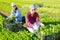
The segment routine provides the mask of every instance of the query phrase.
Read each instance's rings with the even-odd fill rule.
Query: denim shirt
[[[15,21],[20,20],[18,21],[22,21],[21,11],[20,13],[19,9],[17,9],[15,13],[12,9],[11,15],[9,16],[15,16]]]

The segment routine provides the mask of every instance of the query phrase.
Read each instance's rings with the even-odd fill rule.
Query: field
[[[17,4],[17,6],[21,11],[22,16],[25,16],[26,13],[30,4],[42,4],[43,6],[42,7],[37,7],[37,10],[39,14],[39,19],[40,19],[40,21],[45,24],[45,27],[44,28],[40,27],[40,30],[38,31],[39,33],[37,36],[34,34],[28,32],[27,30],[24,29],[19,30],[19,32],[13,32],[5,29],[5,28],[3,28],[2,20],[4,20],[6,18],[1,15],[0,15],[0,40],[43,40],[43,38],[41,37],[41,35],[52,35],[56,33],[60,33],[60,0],[26,0],[24,1],[24,0],[0,0],[0,10],[2,10],[2,11],[6,11],[7,13],[10,13],[11,12],[11,6],[10,6],[13,1],[15,3]],[[47,40],[55,40],[55,38],[58,38],[58,36],[60,36],[60,34],[56,36],[56,35],[50,37],[50,39],[47,39]],[[40,36],[40,38],[38,38]],[[56,39],[56,40],[58,40],[58,39]],[[40,34],[40,35],[39,34]]]

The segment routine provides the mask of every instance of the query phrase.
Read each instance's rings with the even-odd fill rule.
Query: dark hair
[[[16,6],[15,10],[19,9],[17,8]]]
[[[15,11],[16,14],[16,10],[18,9],[16,6]]]

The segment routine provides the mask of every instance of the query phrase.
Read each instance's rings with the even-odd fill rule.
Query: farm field
[[[40,27],[38,32],[40,33],[36,35],[38,36],[34,35],[36,34],[29,33],[26,29],[20,29],[19,32],[14,32],[7,30],[4,28],[3,29],[3,25],[2,21],[5,20],[5,17],[0,14],[0,40],[44,40],[42,36],[49,35],[53,35],[53,36],[47,38],[46,40],[60,40],[57,38],[60,38],[60,34],[59,34],[60,32],[60,0],[3,0],[5,1],[1,0],[0,1],[0,10],[4,11],[10,14],[11,10],[11,4],[12,2],[16,3],[17,6],[21,11],[22,16],[25,16],[26,13],[30,4],[42,4],[42,7],[37,7],[37,10],[39,14],[39,18],[41,22],[45,24],[44,28]],[[55,35],[57,32],[58,35]],[[38,39],[38,37],[39,37],[39,38]]]

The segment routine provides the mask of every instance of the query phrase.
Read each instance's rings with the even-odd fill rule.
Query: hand
[[[7,20],[9,19],[7,18],[6,18]]]
[[[41,26],[44,27],[44,24],[40,23]]]
[[[17,19],[14,20],[17,21]]]
[[[34,30],[39,30],[34,26],[33,26]]]
[[[6,17],[6,20],[10,20],[9,16],[7,19]]]

